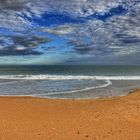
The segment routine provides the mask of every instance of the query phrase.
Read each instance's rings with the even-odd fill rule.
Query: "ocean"
[[[77,99],[84,99],[99,98],[117,96],[121,96],[125,95],[129,92],[140,87],[140,66],[61,66],[63,65],[57,66],[58,65],[54,66],[0,66],[0,96],[26,96],[41,97],[54,98]]]

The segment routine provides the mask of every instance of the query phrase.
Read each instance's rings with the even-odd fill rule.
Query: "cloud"
[[[70,16],[74,18],[83,17],[87,17],[95,14],[98,15],[104,15],[104,14],[109,12],[112,8],[118,7],[120,5],[127,9],[131,9],[132,5],[135,4],[135,1],[132,2],[132,0],[70,0],[72,1],[64,0],[16,0],[0,0],[0,23],[0,27],[16,28],[17,29],[30,27],[35,25],[36,24],[32,19],[41,17],[46,13],[51,13],[64,14]]]
[[[39,55],[43,53],[30,49],[26,49],[22,46],[9,46],[11,47],[7,48],[0,49],[0,56],[10,56],[8,55],[12,56],[16,56],[23,55],[21,56],[28,55]]]
[[[83,24],[76,28],[75,32],[71,35],[70,36],[70,41],[68,44],[74,45],[73,50],[75,53],[84,54],[97,55],[111,56],[112,54],[112,58],[115,55],[120,57],[121,56],[129,55],[130,56],[136,53],[136,52],[140,52],[139,43],[140,45],[140,24],[139,26],[140,18],[140,14],[139,16],[140,10],[140,4],[137,4],[134,10],[126,14],[113,16],[104,22],[105,21],[97,20],[91,20],[86,23]],[[86,43],[86,39],[88,40]]]
[[[76,27],[74,25],[70,25],[66,24],[65,25],[61,25],[53,28],[46,28],[48,27],[40,29],[44,32],[46,32],[57,35],[64,35],[72,33],[75,29]]]
[[[12,10],[19,10],[23,9],[26,5],[26,4],[30,2],[30,0],[0,0],[1,5],[0,3],[0,9],[3,10],[7,9]]]
[[[86,56],[92,59],[97,59],[103,61],[105,57],[109,59],[116,57],[116,61],[120,57],[122,58],[130,56],[140,52],[139,44],[140,42],[140,1],[124,0],[70,0],[72,1],[64,0],[5,0],[0,0],[0,52],[0,56],[4,56],[39,55],[43,53],[48,50],[52,50],[55,48],[50,48],[45,46],[41,48],[41,45],[50,42],[47,36],[48,33],[58,36],[65,40],[68,44],[63,44],[62,48],[58,41],[51,45],[58,49],[59,47],[69,54],[74,53],[79,56]],[[51,16],[51,14],[62,15],[67,22],[60,22],[60,25],[54,24],[52,22],[49,22],[55,26],[47,26],[47,24],[41,25],[37,20],[41,19],[44,23],[49,21],[47,16],[44,18],[45,13]],[[69,20],[74,19],[85,22],[68,22],[65,18],[65,14]],[[4,29],[10,30],[7,33],[4,32]],[[123,9],[125,12],[120,11]],[[60,45],[60,46],[57,48],[57,45]]]
[[[46,38],[48,37],[36,36],[38,35],[27,36],[27,34],[23,34],[21,35],[4,36],[1,36],[0,39],[0,56],[5,56],[12,55],[10,56],[18,55],[16,56],[21,55],[39,55],[43,54],[43,52],[38,50],[37,50],[40,45],[45,43],[50,42],[50,39]]]

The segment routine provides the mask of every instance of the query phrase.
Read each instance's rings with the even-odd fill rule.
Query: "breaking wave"
[[[11,95],[11,92],[14,97],[14,95],[18,96],[34,96],[41,97],[61,94],[72,93],[87,91],[89,90],[103,88],[107,87],[111,85],[113,80],[140,80],[140,76],[96,76],[76,75],[50,75],[44,74],[46,75],[0,75],[0,79],[2,80],[0,83],[1,87],[1,91],[2,95]],[[78,88],[74,85],[77,88],[73,88],[73,84],[72,86],[71,83],[77,83],[78,80],[78,84],[85,82],[86,83],[85,85]],[[38,80],[46,81],[45,83],[39,82],[41,81],[37,82],[35,81]],[[90,80],[91,80],[90,84],[88,86],[87,83]],[[53,83],[53,88],[48,89],[50,85],[51,86],[51,88]],[[61,81],[60,84],[57,84],[58,81]],[[91,83],[92,81],[95,81],[95,83],[93,82],[93,86]],[[57,90],[57,88],[60,88],[61,90]],[[98,81],[102,81],[101,83],[99,82],[98,84]],[[32,81],[29,80],[33,80],[33,84]],[[14,87],[16,87],[16,91],[15,89]],[[22,80],[19,82],[17,81]],[[56,80],[56,85],[55,83]],[[97,80],[97,85],[96,83]],[[29,82],[30,84],[27,83]],[[68,90],[67,88],[68,85]],[[54,80],[54,84],[53,82]],[[39,90],[38,88],[39,86]],[[25,93],[26,91],[26,95]]]
[[[140,76],[86,76],[82,75],[84,76],[80,75],[2,75],[1,74],[0,79],[6,80],[7,79],[17,80],[19,79],[23,80],[21,79],[30,80],[140,80]]]

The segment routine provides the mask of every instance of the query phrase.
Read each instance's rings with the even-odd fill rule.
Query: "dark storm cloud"
[[[42,52],[38,50],[37,50],[39,45],[46,43],[50,41],[51,40],[46,37],[36,36],[29,36],[29,37],[26,35],[20,35],[16,36],[9,36],[1,37],[0,40],[0,47],[1,45],[0,52],[0,56],[15,55],[39,55],[43,53],[44,52]]]
[[[12,10],[20,10],[24,8],[29,1],[30,3],[30,0],[0,0],[0,10],[7,10],[5,9],[9,10],[7,9]]]
[[[43,53],[34,50],[32,49],[27,48],[23,50],[17,50],[16,46],[9,46],[11,47],[4,48],[1,50],[0,51],[0,56],[13,56],[26,55],[40,55]]]
[[[133,36],[129,36],[125,35],[127,36],[123,36],[120,38],[120,42],[123,44],[129,45],[130,44],[139,44],[140,42],[140,38]]]
[[[13,36],[11,37],[13,41],[14,44],[17,45],[21,45],[27,48],[35,48],[40,44],[46,43],[50,41],[51,40],[46,37],[36,36],[29,36],[29,37],[25,35],[23,36]]]
[[[67,42],[67,46],[68,45],[72,46],[71,45],[73,46],[73,50],[77,53],[82,54],[89,54],[93,52],[94,51],[94,47],[93,49],[92,44],[87,43],[87,44],[82,41],[76,40],[69,40],[71,41]]]

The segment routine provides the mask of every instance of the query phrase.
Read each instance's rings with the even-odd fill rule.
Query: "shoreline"
[[[23,96],[25,97],[9,96],[0,96],[0,139],[5,140],[13,140],[17,139],[20,140],[24,139],[35,140],[84,140],[88,139],[95,140],[121,140],[119,139],[128,140],[139,140],[140,136],[140,90],[136,89],[133,93],[132,91],[125,96],[117,97],[104,98],[79,100],[71,99],[57,99],[43,98],[31,97]]]
[[[91,98],[93,97],[89,98],[64,98],[50,97],[44,96],[40,97],[42,96],[30,95],[0,95],[0,99],[3,98],[25,98],[23,99],[27,98],[26,99],[30,98],[31,100],[31,98],[34,99],[39,99],[54,100],[64,100],[68,101],[66,100],[71,101],[89,101],[100,100],[104,100],[118,98],[125,97],[140,91],[139,87],[138,89],[134,89],[130,90],[127,94],[115,96],[116,95],[112,96],[107,96],[99,97],[95,97]],[[91,91],[92,93],[92,90],[88,90],[86,91]]]

